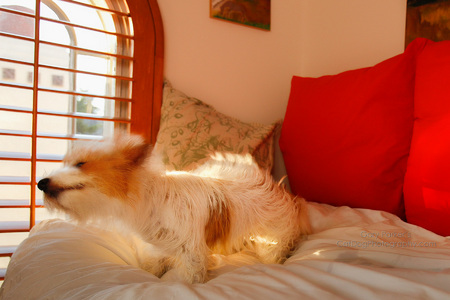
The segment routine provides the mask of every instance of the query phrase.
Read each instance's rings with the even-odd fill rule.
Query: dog
[[[166,172],[156,153],[152,155],[152,145],[146,144],[140,136],[119,134],[109,140],[77,144],[64,156],[64,166],[38,182],[38,188],[44,192],[45,206],[50,210],[61,210],[80,223],[97,222],[107,225],[117,221],[139,235],[144,241],[160,249],[161,255],[153,255],[141,264],[142,268],[160,277],[169,269],[174,269],[183,280],[190,283],[201,283],[207,281],[207,271],[212,253],[228,255],[246,249],[253,249],[262,263],[283,263],[303,237],[311,232],[304,199],[294,197],[282,186],[274,181],[269,172],[261,170],[250,156],[228,155],[217,155],[198,169],[190,172]]]

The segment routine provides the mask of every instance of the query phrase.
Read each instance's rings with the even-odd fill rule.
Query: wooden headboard
[[[162,101],[163,75],[164,41],[163,24],[157,0],[129,0],[127,1],[133,22],[134,30],[134,43],[133,86],[132,90],[133,98],[131,117],[132,121],[131,126],[131,132],[141,134],[149,142],[154,143],[159,129],[161,101]],[[143,114],[149,118],[135,117],[138,111],[140,116],[144,112]]]

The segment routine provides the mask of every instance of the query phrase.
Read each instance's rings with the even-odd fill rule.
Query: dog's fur
[[[80,222],[101,222],[105,224],[119,220],[146,241],[159,248],[165,256],[153,256],[141,266],[159,277],[169,268],[175,268],[180,276],[188,282],[204,282],[207,276],[208,258],[211,253],[229,254],[247,248],[252,248],[263,263],[282,263],[304,235],[310,232],[304,199],[294,197],[272,179],[269,173],[260,169],[250,157],[218,156],[193,172],[165,172],[155,155],[151,156],[151,147],[138,136],[117,135],[113,140],[75,146],[65,157],[63,167],[39,182],[38,187],[44,191],[45,204],[50,209],[62,210]]]

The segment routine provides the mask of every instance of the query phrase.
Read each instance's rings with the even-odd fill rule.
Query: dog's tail
[[[304,236],[311,234],[312,232],[308,210],[308,207],[307,202],[304,198],[297,196],[292,196],[292,194],[291,193],[291,197],[293,197],[293,201],[295,201],[298,208],[298,217],[300,221],[299,225],[302,230],[301,231],[301,235]]]
[[[287,194],[288,192],[291,198],[296,204],[298,208],[298,216],[299,220],[301,220],[300,226],[303,230],[301,234],[304,235],[308,235],[312,233],[312,229],[310,225],[310,221],[308,212],[308,208],[307,201],[303,198],[301,196],[295,195],[289,192],[286,186],[285,181],[288,176],[289,175],[284,175],[278,182],[278,187],[283,188]]]

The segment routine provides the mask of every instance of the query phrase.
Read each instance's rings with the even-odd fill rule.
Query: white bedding
[[[190,285],[178,281],[173,271],[169,271],[160,279],[138,268],[138,262],[147,246],[134,238],[124,237],[116,233],[103,231],[94,227],[81,227],[62,220],[52,220],[40,223],[32,231],[29,238],[22,243],[12,257],[0,295],[2,299],[202,299],[330,299],[338,298],[357,299],[450,299],[450,239],[436,235],[419,227],[405,223],[393,215],[383,212],[343,207],[338,208],[309,202],[308,207],[314,233],[305,240],[293,256],[283,265],[262,265],[249,253],[240,253],[228,257],[216,256],[218,265],[210,271],[210,279],[207,283]]]

